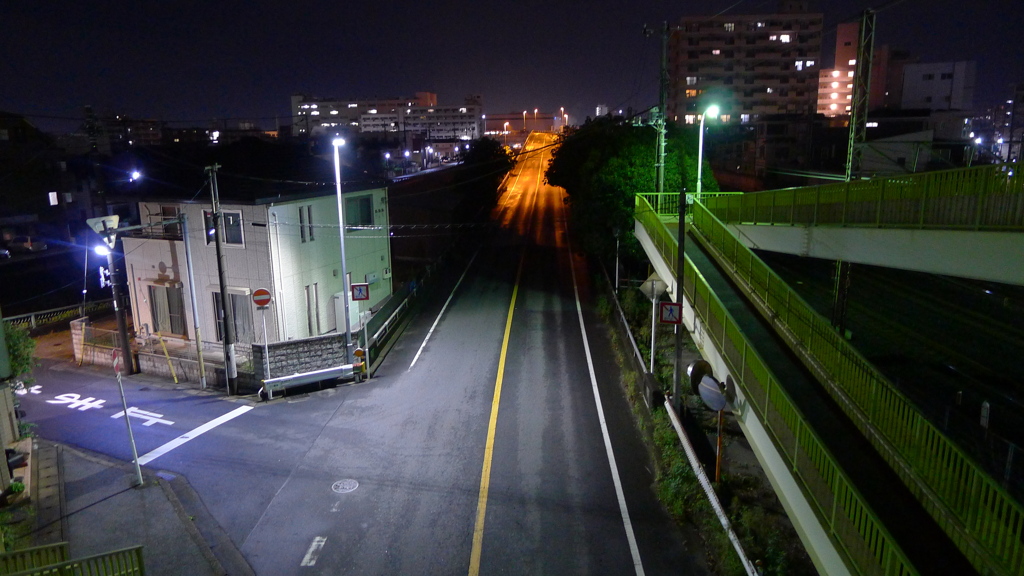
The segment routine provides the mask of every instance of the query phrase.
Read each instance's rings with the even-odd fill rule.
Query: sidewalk
[[[144,485],[137,487],[134,466],[105,456],[35,438],[32,442],[30,499],[35,519],[31,546],[65,541],[69,543],[71,559],[142,545],[147,575],[252,575],[252,569],[212,516],[184,477],[163,471],[143,468]],[[72,357],[70,332],[64,331],[37,337],[37,357],[59,361],[58,369],[73,372],[97,373],[103,366],[77,366]],[[143,375],[133,375],[125,378],[150,384],[179,387],[169,380]]]

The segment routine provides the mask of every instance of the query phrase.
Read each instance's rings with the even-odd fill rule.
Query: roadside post
[[[142,486],[144,483],[131,424],[131,421],[122,382],[122,372],[124,364],[123,356],[121,355],[119,350],[115,349],[112,352],[112,362],[119,388],[120,395],[129,437],[136,474],[137,486]]]
[[[264,380],[270,379],[269,347],[266,322],[266,310],[272,301],[272,294],[268,289],[262,288],[257,288],[252,295],[252,301],[262,313],[262,321],[264,345]]]

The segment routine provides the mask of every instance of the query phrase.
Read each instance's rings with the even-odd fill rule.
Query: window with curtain
[[[185,335],[186,331],[182,290],[180,286],[166,286],[150,285],[148,288],[150,305],[154,332],[159,332],[165,334]]]
[[[252,316],[249,295],[229,293],[229,302],[233,315],[236,342],[250,343],[254,341]],[[222,341],[224,337],[224,313],[222,303],[221,293],[213,292],[214,302],[217,315],[217,339]]]

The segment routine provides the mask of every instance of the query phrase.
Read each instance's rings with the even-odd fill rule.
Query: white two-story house
[[[274,343],[345,331],[339,212],[334,187],[316,186],[291,196],[279,194],[243,202],[222,199],[224,254],[228,302],[233,312],[237,343],[244,344]],[[208,190],[189,201],[140,201],[138,206],[141,223],[157,223],[186,214],[194,278],[189,282],[182,228],[177,224],[155,227],[122,239],[135,332],[141,335],[159,333],[165,338],[219,342],[224,332],[217,312],[222,300],[215,243],[203,219],[213,208]],[[344,191],[345,253],[349,284],[365,285],[356,299],[348,292],[352,331],[358,331],[372,309],[392,294],[387,195],[385,187]],[[270,305],[260,310],[251,298],[258,288],[268,289],[274,298]],[[194,326],[190,285],[194,286],[199,325]]]

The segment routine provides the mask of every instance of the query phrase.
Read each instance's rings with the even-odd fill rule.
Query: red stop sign
[[[257,306],[262,307],[269,305],[271,303],[272,297],[270,291],[264,288],[259,288],[254,291],[252,295],[252,300]]]

